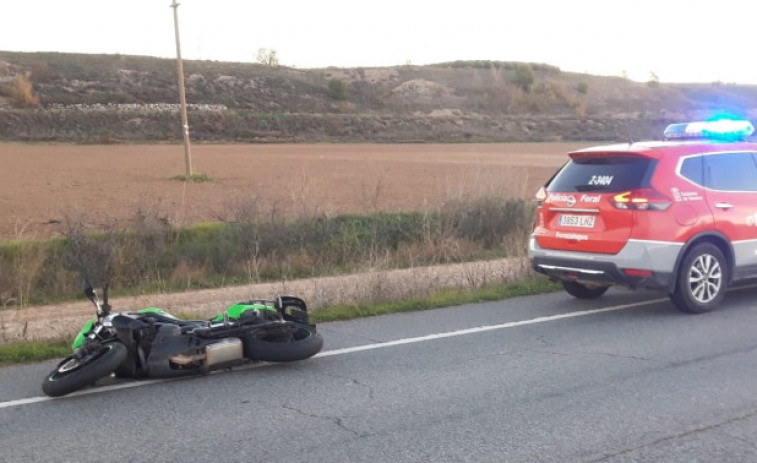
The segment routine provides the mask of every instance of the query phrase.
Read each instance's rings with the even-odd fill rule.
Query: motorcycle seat
[[[172,316],[169,316],[158,313],[149,313],[143,315],[143,319],[146,320],[153,319],[154,322],[173,324],[178,326],[185,327],[206,327],[210,325],[210,321],[200,320],[182,320]]]

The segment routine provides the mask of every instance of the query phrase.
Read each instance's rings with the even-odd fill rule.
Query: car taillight
[[[534,201],[536,202],[538,206],[542,205],[543,203],[547,198],[546,190],[543,186],[537,192],[535,195]]]
[[[613,196],[611,200],[613,204],[617,209],[626,210],[665,210],[671,205],[672,201],[666,196],[651,188],[632,190],[619,193]]]

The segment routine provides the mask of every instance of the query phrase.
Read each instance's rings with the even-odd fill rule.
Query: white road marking
[[[622,310],[666,301],[669,299],[663,298],[597,309],[593,309],[582,311],[543,317],[527,320],[511,322],[495,325],[482,326],[443,333],[432,334],[418,337],[408,338],[385,342],[327,351],[317,354],[311,358],[325,357],[396,346],[415,343],[479,333],[547,322],[564,319]]]
[[[559,320],[622,310],[654,304],[667,301],[667,298],[656,299],[608,307],[535,318],[533,319],[478,327],[384,342],[326,351],[315,355],[313,359],[347,354],[396,346],[430,341],[434,340],[480,333]],[[144,386],[171,381],[184,378],[170,378],[130,382],[82,390],[67,395],[63,398],[54,398],[42,396],[4,402],[0,402],[0,409],[9,408],[48,401],[65,399],[65,398]],[[267,363],[252,365],[253,368],[267,365]]]
[[[157,379],[153,380],[148,380],[131,382],[82,390],[67,395],[64,397],[70,397],[86,395],[116,390],[143,386],[170,381],[175,379]],[[11,401],[5,402],[0,402],[0,409],[7,408],[53,400],[56,400],[56,398],[44,396],[36,397]]]

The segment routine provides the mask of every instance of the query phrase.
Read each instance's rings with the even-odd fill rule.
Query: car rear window
[[[601,191],[606,192],[616,192],[648,187],[652,173],[656,164],[656,160],[634,156],[616,156],[612,157],[587,157],[573,159],[567,164],[563,168],[548,186],[548,191],[571,192]]]

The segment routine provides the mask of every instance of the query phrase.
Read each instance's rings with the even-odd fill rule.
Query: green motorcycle
[[[272,300],[252,300],[231,305],[221,314],[210,320],[182,320],[159,308],[149,308],[134,312],[111,313],[107,285],[103,289],[103,302],[89,282],[85,282],[84,293],[95,306],[97,316],[83,327],[72,345],[73,353],[62,361],[43,381],[42,388],[45,394],[55,397],[65,395],[90,385],[111,374],[124,378],[142,378],[147,377],[166,378],[207,373],[214,370],[229,368],[253,361],[282,362],[304,360],[318,353],[323,345],[323,338],[316,330],[316,325],[310,322],[307,306],[302,299],[291,296],[279,296]]]

